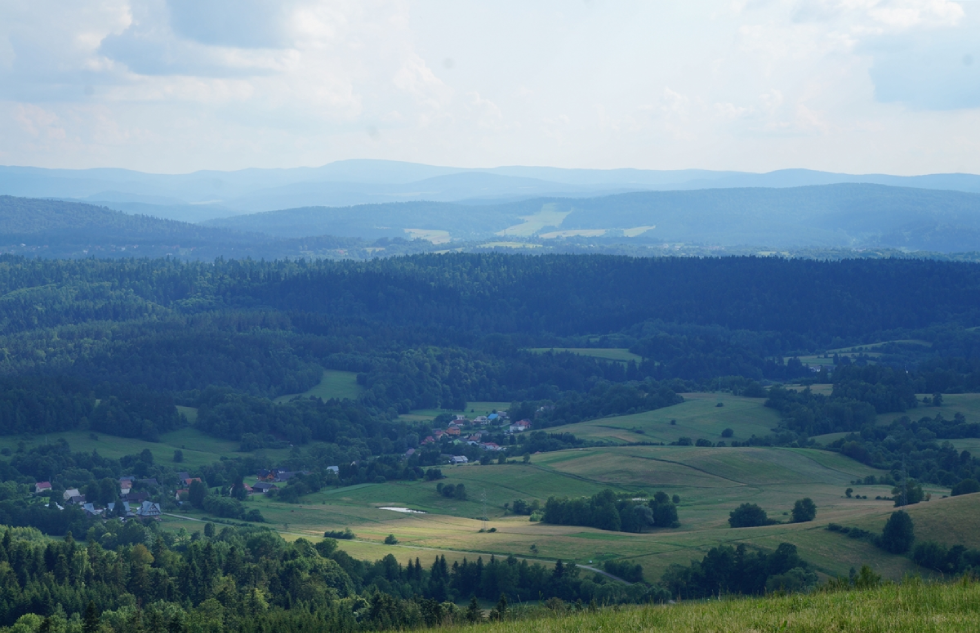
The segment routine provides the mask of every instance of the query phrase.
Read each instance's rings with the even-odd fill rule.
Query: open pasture
[[[271,461],[278,461],[288,456],[288,449],[262,449],[247,453],[238,452],[239,442],[212,437],[199,431],[192,426],[160,435],[158,443],[134,438],[126,438],[89,431],[64,431],[29,437],[13,436],[0,436],[0,447],[16,450],[22,442],[26,448],[56,442],[61,439],[67,441],[72,452],[96,452],[106,457],[115,459],[128,455],[138,454],[147,449],[153,454],[155,463],[173,463],[174,451],[178,449],[183,452],[183,462],[174,466],[189,470],[219,461],[221,457],[250,456],[265,456]]]
[[[943,394],[941,407],[937,407],[922,403],[922,399],[927,397],[931,398],[933,394],[917,394],[920,403],[918,407],[910,409],[903,413],[888,413],[877,415],[877,425],[886,425],[901,417],[906,416],[913,420],[917,420],[923,417],[935,417],[939,412],[948,420],[952,419],[957,413],[961,413],[971,422],[980,421],[980,393],[965,393],[963,394]]]
[[[325,401],[333,398],[342,399],[356,399],[365,389],[357,383],[357,373],[335,370],[324,370],[321,380],[317,385],[302,393],[279,396],[274,401],[278,403],[286,402],[297,397],[316,397]]]
[[[346,550],[371,558],[390,552],[403,562],[419,553],[420,561],[444,551],[449,559],[494,554],[598,564],[607,559],[628,559],[642,564],[648,579],[657,579],[670,563],[686,564],[719,544],[739,544],[773,549],[783,541],[798,545],[801,555],[826,574],[846,574],[851,567],[867,563],[887,577],[896,579],[916,568],[908,559],[889,555],[868,544],[825,530],[829,521],[878,530],[893,509],[891,501],[874,501],[873,496],[891,494],[886,486],[861,486],[859,493],[873,499],[846,499],[844,492],[852,480],[879,472],[837,454],[808,449],[618,446],[564,451],[534,455],[531,464],[445,467],[443,484],[466,484],[468,500],[446,499],[436,493],[436,482],[391,482],[325,490],[305,497],[297,504],[281,503],[272,498],[253,497],[246,505],[260,509],[271,526],[285,533],[319,538],[326,529],[352,528],[359,540],[340,544]],[[504,516],[503,504],[519,499],[546,501],[548,496],[587,496],[608,487],[620,492],[680,494],[680,528],[637,534],[607,532],[579,526],[555,526],[530,521],[524,516]],[[778,521],[787,521],[794,501],[810,496],[819,508],[815,522],[733,530],[727,526],[728,513],[743,502],[757,503]],[[945,491],[932,489],[933,500],[909,511],[937,515],[922,522],[922,534],[943,531],[945,523],[973,526],[969,516],[980,504],[937,499]],[[483,492],[486,490],[488,525],[497,531],[483,533]],[[386,506],[407,507],[426,514],[408,514],[379,509]],[[391,533],[401,541],[398,546],[383,546],[382,540]],[[951,519],[940,518],[949,509]]]
[[[684,436],[693,440],[706,439],[712,442],[737,440],[742,441],[749,439],[752,435],[761,436],[769,435],[781,420],[777,412],[764,406],[765,399],[759,398],[748,398],[722,393],[684,393],[685,402],[656,410],[565,425],[548,429],[549,432],[570,432],[581,438],[618,444],[645,442],[673,442]],[[735,432],[732,438],[721,438],[721,432],[729,427]]]

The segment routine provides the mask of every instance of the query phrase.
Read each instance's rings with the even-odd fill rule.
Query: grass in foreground
[[[808,633],[846,631],[877,632],[944,632],[977,631],[980,620],[980,584],[973,582],[959,582],[952,584],[931,584],[912,579],[900,585],[891,584],[867,590],[686,603],[668,606],[653,606],[600,609],[595,612],[582,611],[564,615],[497,623],[483,629],[489,632],[534,631],[558,632],[573,631],[669,631],[673,633],[702,632],[804,632]],[[458,626],[449,630],[472,630]]]

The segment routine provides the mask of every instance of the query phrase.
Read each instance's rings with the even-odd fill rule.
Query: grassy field
[[[642,564],[648,579],[658,579],[669,564],[699,559],[712,547],[724,543],[774,549],[780,542],[791,542],[824,575],[846,575],[851,567],[868,564],[886,577],[897,579],[910,572],[926,573],[906,558],[889,555],[866,542],[846,538],[825,529],[829,521],[879,530],[893,509],[891,502],[845,498],[844,491],[853,479],[877,472],[838,454],[809,449],[620,446],[535,454],[530,464],[446,467],[444,483],[465,484],[469,497],[465,502],[437,495],[435,482],[393,482],[329,489],[304,497],[300,504],[287,504],[259,496],[248,501],[247,507],[260,509],[271,526],[291,536],[319,537],[325,530],[351,527],[359,540],[340,543],[352,555],[375,557],[391,552],[400,560],[417,557],[425,561],[443,551],[448,559],[507,554],[553,560],[558,558],[583,564],[621,558]],[[576,526],[553,526],[529,521],[525,516],[505,516],[502,505],[518,498],[543,501],[553,494],[572,496],[590,495],[608,487],[618,491],[651,493],[660,489],[680,496],[681,528],[638,534],[614,533]],[[980,496],[939,499],[948,490],[932,489],[934,500],[912,509],[926,518],[916,520],[922,535],[946,531],[954,541],[973,528],[980,513]],[[796,499],[810,496],[819,508],[816,522],[733,530],[727,526],[728,513],[743,501],[757,503],[782,522]],[[890,495],[887,487],[861,486],[861,495]],[[382,507],[407,507],[425,514],[403,514]],[[384,546],[381,541],[390,533],[401,541],[397,546]],[[487,525],[497,532],[481,532],[485,492]],[[962,526],[959,533],[946,528],[953,524]]]
[[[715,442],[722,440],[721,434],[724,429],[731,428],[735,433],[731,439],[745,441],[753,435],[762,436],[769,435],[779,422],[778,412],[763,406],[764,398],[747,398],[721,393],[682,393],[686,401],[678,405],[647,412],[601,419],[552,428],[548,432],[570,432],[584,439],[605,441],[616,444],[643,442],[672,442],[686,436],[693,440],[706,439]]]
[[[744,544],[769,549],[790,541],[824,575],[846,575],[850,569],[867,563],[886,578],[897,579],[908,573],[926,573],[906,558],[889,555],[867,543],[825,530],[829,521],[879,531],[893,508],[890,501],[873,501],[873,497],[891,495],[887,486],[859,486],[858,493],[872,499],[847,499],[844,494],[851,481],[879,472],[835,453],[809,449],[746,447],[696,447],[639,445],[635,442],[669,443],[682,436],[719,441],[722,429],[733,428],[735,441],[769,433],[778,423],[777,413],[763,406],[764,400],[712,393],[689,393],[682,404],[660,410],[553,428],[548,431],[568,431],[587,439],[607,441],[609,446],[536,454],[529,464],[444,466],[445,483],[466,485],[468,500],[447,499],[436,493],[436,482],[398,481],[325,490],[303,497],[301,504],[287,504],[268,497],[250,497],[245,507],[259,509],[270,525],[288,538],[320,538],[324,531],[349,527],[359,536],[356,541],[342,541],[341,547],[357,558],[375,559],[390,553],[403,562],[418,557],[425,565],[441,553],[451,561],[494,554],[598,564],[608,559],[625,559],[642,564],[647,578],[655,581],[671,563],[687,564],[718,544]],[[552,495],[589,496],[606,488],[621,492],[651,494],[658,490],[680,495],[680,528],[639,534],[613,533],[583,527],[547,525],[504,513],[504,505],[519,499],[545,501]],[[163,435],[158,443],[73,432],[36,438],[35,443],[65,438],[74,450],[93,451],[115,458],[149,449],[158,461],[171,462],[174,449],[182,449],[188,470],[237,454],[238,443],[207,437],[191,427]],[[910,508],[919,538],[980,547],[980,494],[941,500],[947,489],[929,487],[933,500]],[[729,512],[743,502],[757,503],[778,521],[786,521],[794,502],[810,496],[819,508],[815,522],[733,530],[726,525]],[[949,396],[940,411],[948,417],[961,410],[969,417],[980,411],[980,395]],[[204,513],[187,509],[188,519],[166,518],[166,527],[200,531]],[[501,402],[473,402],[466,407],[470,417],[510,406]],[[273,462],[286,456],[286,449],[260,452]],[[0,438],[0,447],[16,448],[20,438]],[[431,419],[442,410],[412,412],[420,419]],[[403,514],[384,507],[407,507],[425,514]],[[395,547],[382,544],[389,533],[401,541]],[[496,532],[482,532],[484,515]],[[925,407],[913,412],[932,415],[937,409]]]
[[[211,437],[190,426],[160,436],[159,442],[150,442],[138,439],[124,438],[86,431],[68,431],[28,437],[12,436],[0,436],[0,447],[15,450],[22,441],[26,448],[55,442],[61,439],[66,440],[73,452],[89,452],[96,451],[101,455],[114,459],[127,455],[139,454],[146,448],[153,454],[155,463],[173,463],[174,450],[181,449],[184,459],[180,467],[188,471],[218,461],[223,457],[250,456],[265,457],[272,463],[288,457],[288,449],[267,449],[246,453],[238,452],[239,442]]]
[[[311,396],[326,400],[333,398],[342,399],[355,399],[365,390],[357,382],[355,372],[350,372],[334,370],[324,370],[320,383],[303,393],[299,394],[292,394],[281,396],[274,400],[278,403],[285,402],[296,397],[302,397],[306,398]]]
[[[525,350],[533,353],[562,352],[567,352],[579,355],[626,363],[632,360],[639,364],[642,360],[642,357],[623,348],[529,348]]]
[[[761,598],[712,600],[661,606],[657,605],[573,612],[565,614],[552,613],[538,606],[539,618],[495,623],[480,629],[493,633],[507,633],[532,630],[547,633],[561,633],[583,631],[670,631],[675,633],[794,632],[807,633],[852,631],[861,632],[928,633],[976,631],[980,613],[980,584],[973,582],[942,584],[911,581],[897,585],[890,584],[860,591],[828,592],[786,596],[775,595]],[[473,628],[460,626],[449,630],[467,631]]]

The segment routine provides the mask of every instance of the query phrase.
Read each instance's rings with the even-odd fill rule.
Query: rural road
[[[627,585],[634,584],[598,568],[587,565],[579,564],[574,564],[579,568],[591,571]],[[398,544],[393,546],[411,549],[433,551],[459,551],[457,550],[443,550],[436,548]],[[163,515],[196,522],[208,522],[207,520],[187,516],[168,513],[162,513]],[[531,559],[524,557],[516,557],[520,560],[527,560],[531,562],[552,563],[556,562],[543,559]],[[287,532],[280,530],[276,530],[277,532],[309,538],[310,534],[291,532]],[[485,552],[461,552],[490,556],[495,554]],[[378,544],[373,541],[354,540],[360,542],[374,544]]]

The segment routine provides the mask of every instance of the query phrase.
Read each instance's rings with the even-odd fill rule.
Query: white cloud
[[[473,166],[524,163],[606,167],[774,169],[784,167],[893,172],[980,171],[980,5],[933,0],[707,0],[703,3],[591,2],[498,0],[494,3],[423,3],[416,0],[210,0],[104,0],[98,3],[0,2],[0,158],[8,163],[66,166],[122,165],[160,171],[316,164],[352,157],[376,157]]]

